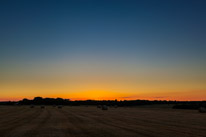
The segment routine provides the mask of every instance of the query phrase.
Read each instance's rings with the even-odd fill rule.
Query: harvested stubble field
[[[33,108],[28,107],[30,106],[0,106],[0,136],[3,137],[139,137],[143,136],[156,137],[177,137],[192,136],[196,137],[200,136],[202,137],[206,137],[206,113],[199,113],[195,110],[176,110],[169,108],[161,108],[139,107],[135,107],[131,108],[127,107],[111,108],[104,111],[95,107],[89,106],[90,107],[80,106],[72,107],[68,106],[61,109],[55,108],[51,106],[46,106],[45,109],[41,109],[40,106]]]

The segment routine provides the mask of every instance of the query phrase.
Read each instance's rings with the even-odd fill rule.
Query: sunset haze
[[[60,0],[18,0],[14,1],[10,0],[0,0],[0,101],[17,100],[24,98],[32,99],[37,96],[58,98],[56,97],[67,98],[73,100],[85,100],[89,99],[96,100],[133,100],[137,99],[156,100],[206,100],[206,1],[202,0],[140,0]]]

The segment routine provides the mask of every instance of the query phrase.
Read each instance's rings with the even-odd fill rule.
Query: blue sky
[[[206,65],[205,61],[206,57],[206,2],[203,0],[146,0],[142,1],[134,0],[45,0],[0,0],[0,58],[1,70],[0,74],[4,77],[8,77],[6,74],[11,72],[19,74],[34,66],[40,70],[44,68],[46,63],[49,67],[56,63],[60,67],[69,66],[80,67],[84,69],[85,64],[92,66],[98,63],[101,67],[111,65],[109,69],[118,69],[110,64],[116,64],[119,68],[127,66],[125,73],[130,70],[135,73],[140,71],[135,67],[157,69],[164,71],[172,68],[182,75],[184,69],[194,75],[203,76],[204,81]],[[68,67],[66,71],[71,71]]]

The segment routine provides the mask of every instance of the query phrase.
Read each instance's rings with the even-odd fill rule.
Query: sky
[[[36,96],[49,97],[57,97],[68,98],[73,100],[96,99],[96,100],[109,99],[127,100],[134,99],[165,100],[206,100],[206,0],[28,0],[0,0],[0,101],[7,100],[18,100],[24,98],[32,98]]]

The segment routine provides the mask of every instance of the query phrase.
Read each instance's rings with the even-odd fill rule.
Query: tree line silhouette
[[[87,105],[85,106],[91,105],[95,106],[99,105],[116,106],[122,107],[127,106],[132,106],[149,105],[164,104],[173,105],[171,106],[175,109],[197,109],[201,107],[206,107],[206,101],[176,101],[158,100],[152,100],[154,101],[146,100],[78,100],[72,101],[68,99],[56,98],[49,98],[35,97],[34,99],[30,100],[25,98],[25,99],[18,101],[14,102],[16,101],[10,102],[12,101],[4,102],[0,102],[0,105],[63,105],[74,106]]]

